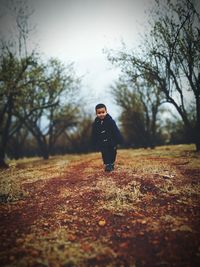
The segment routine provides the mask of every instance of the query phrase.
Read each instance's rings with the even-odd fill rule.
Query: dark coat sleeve
[[[96,127],[94,122],[92,125],[92,132],[91,137],[92,145],[95,150],[96,150],[100,149],[98,147],[97,132]]]
[[[123,138],[118,127],[117,126],[115,121],[113,119],[112,121],[112,132],[114,141],[116,145],[118,144],[122,144],[123,142]]]

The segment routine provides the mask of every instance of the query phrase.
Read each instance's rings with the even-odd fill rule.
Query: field
[[[154,150],[142,149],[118,150],[116,166],[115,170],[109,174],[104,172],[100,154],[74,155],[56,156],[45,161],[39,158],[23,159],[16,161],[10,161],[10,168],[0,172],[0,266],[14,267],[18,266],[23,267],[55,267],[116,266],[123,267],[127,266],[138,267],[187,267],[200,266],[200,154],[195,152],[193,145],[172,146],[158,147]]]

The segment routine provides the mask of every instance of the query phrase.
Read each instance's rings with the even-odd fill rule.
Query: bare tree
[[[164,96],[163,100],[173,105],[182,119],[191,141],[196,144],[196,151],[200,150],[200,67],[200,32],[199,15],[195,7],[195,2],[187,0],[182,1],[178,0],[174,1],[166,1],[161,4],[157,0],[158,8],[154,16],[154,20],[151,34],[145,41],[146,46],[140,54],[133,52],[129,53],[122,51],[114,55],[109,55],[108,58],[114,63],[119,64],[124,72],[129,74],[134,81],[139,77],[147,81],[151,81],[158,85],[158,89],[162,92]],[[190,105],[195,105],[196,115],[195,121],[190,119]],[[192,100],[188,101],[189,92]]]
[[[35,61],[33,50],[28,56],[27,52],[26,43],[27,36],[29,31],[28,26],[28,20],[30,15],[28,6],[27,6],[25,1],[21,1],[18,3],[11,1],[4,1],[2,7],[5,13],[4,15],[8,12],[13,18],[15,28],[14,32],[11,36],[5,35],[3,37],[0,41],[0,166],[6,167],[5,158],[5,154],[7,145],[10,137],[20,128],[21,122],[17,121],[14,117],[14,112],[20,102],[20,98],[24,95],[25,86],[33,81],[27,79],[27,74],[30,68],[34,68]],[[26,56],[22,56],[22,51],[23,51]],[[13,120],[15,123],[13,124]]]
[[[33,76],[36,75],[35,79],[39,82],[30,88],[29,93],[26,100],[26,104],[21,106],[16,112],[16,116],[20,119],[35,138],[38,144],[38,146],[44,159],[48,159],[50,153],[53,152],[53,147],[59,137],[66,129],[75,125],[76,123],[78,111],[73,101],[75,99],[77,91],[79,87],[80,80],[75,77],[72,63],[65,67],[59,60],[51,59],[47,64],[43,65],[40,77],[38,72],[29,74]]]
[[[135,143],[135,145],[140,146],[149,147],[153,148],[156,144],[157,126],[158,113],[161,105],[162,104],[161,99],[160,92],[156,85],[150,84],[150,82],[146,83],[144,79],[133,82],[130,75],[130,78],[127,74],[125,77],[123,75],[123,83],[121,78],[112,88],[111,93],[114,95],[116,103],[122,108],[122,114],[120,118],[125,136],[127,136],[128,143]]]
[[[200,138],[199,140],[200,132],[200,62],[200,18],[195,6],[195,1],[188,1],[190,0],[181,1],[177,0],[176,2],[172,1],[169,1],[168,6],[170,12],[166,13],[155,22],[154,27],[151,33],[154,39],[150,53],[154,59],[155,69],[153,70],[152,65],[149,73],[153,74],[155,79],[160,81],[162,91],[164,92],[167,101],[175,106],[183,121],[189,136],[192,136],[191,141],[195,142],[197,151],[200,151]],[[190,119],[189,104],[193,104],[196,108],[196,113],[195,126],[192,119]],[[162,75],[160,74],[161,65],[165,72],[165,83]],[[190,92],[192,96],[192,102],[187,100],[189,96],[188,92]]]
[[[33,90],[42,82],[40,79],[41,73],[43,72],[44,66],[38,64],[38,58],[35,51],[28,51],[27,45],[27,41],[30,31],[28,24],[29,17],[33,13],[29,9],[26,1],[18,1],[18,2],[10,0],[11,1],[5,1],[5,9],[13,18],[15,30],[12,36],[5,36],[1,40],[0,47],[0,167],[6,167],[5,158],[6,149],[10,138],[17,133],[28,118],[34,113],[42,109],[46,109],[55,104],[45,99],[40,106],[36,102],[34,106],[28,101],[33,94]],[[21,107],[26,107],[26,113],[22,115],[20,112]],[[35,94],[39,97],[36,90]],[[43,78],[43,83],[45,82]]]
[[[6,147],[10,137],[14,134],[21,124],[21,122],[12,124],[12,120],[14,120],[14,116],[15,110],[20,104],[20,100],[22,95],[24,95],[24,89],[28,84],[32,82],[32,81],[25,78],[27,74],[29,68],[33,68],[33,61],[32,57],[28,57],[24,59],[18,60],[12,55],[13,54],[9,52],[4,54],[1,58],[0,65],[0,137],[1,135],[0,144],[0,166],[6,166],[5,161],[4,163],[5,153]],[[14,128],[12,127],[14,124]]]

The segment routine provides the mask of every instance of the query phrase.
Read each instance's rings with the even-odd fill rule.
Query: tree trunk
[[[5,161],[5,147],[1,146],[0,149],[0,168],[8,168],[9,166]]]
[[[200,142],[197,141],[195,145],[196,145],[196,151],[199,152],[200,150]]]
[[[157,102],[157,105],[153,107],[152,108],[152,116],[151,131],[151,148],[153,149],[155,148],[156,140],[156,124],[158,109],[159,104]]]
[[[43,158],[43,159],[47,160],[49,157],[49,151],[48,146],[44,141],[44,143],[40,141],[38,141],[39,146],[41,154],[41,155]]]
[[[5,163],[5,159],[6,147],[8,142],[9,136],[9,132],[11,124],[12,115],[13,105],[13,97],[11,93],[8,100],[8,106],[7,117],[4,128],[2,130],[1,142],[0,149],[0,167],[2,167],[4,168],[9,166]]]
[[[196,151],[200,151],[200,95],[197,95],[196,98],[196,112],[197,116],[196,121],[195,134],[194,132],[195,139]]]
[[[49,152],[48,151],[44,151],[44,149],[42,152],[42,156],[44,160],[48,160],[49,158]]]

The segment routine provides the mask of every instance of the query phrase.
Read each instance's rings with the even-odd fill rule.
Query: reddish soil
[[[0,205],[0,229],[1,233],[0,240],[0,266],[19,266],[19,259],[24,258],[24,266],[54,266],[50,259],[47,264],[25,262],[26,257],[39,258],[41,253],[24,247],[24,241],[29,234],[34,234],[32,227],[40,222],[38,233],[44,236],[60,227],[66,229],[70,234],[67,239],[73,244],[77,242],[81,245],[82,250],[87,254],[92,250],[90,243],[100,240],[102,244],[111,249],[114,254],[108,252],[100,253],[94,257],[85,257],[77,266],[105,266],[168,267],[185,267],[200,266],[199,194],[193,192],[192,190],[188,201],[187,196],[173,193],[169,194],[163,193],[162,187],[166,181],[166,177],[162,177],[158,174],[141,174],[136,172],[126,172],[126,162],[131,159],[122,155],[114,172],[108,174],[103,172],[98,156],[93,157],[73,162],[66,169],[66,174],[62,176],[23,184],[23,188],[28,194],[24,199],[11,203],[4,203]],[[95,187],[97,183],[102,177],[112,179],[119,188],[126,187],[133,179],[140,184],[140,201],[130,203],[133,209],[128,209],[121,212],[96,208],[106,200],[103,191]],[[172,178],[173,187],[186,185],[194,187],[200,184],[199,169],[191,169],[177,160],[162,159],[154,157],[147,159],[153,162],[163,162],[168,164],[178,173],[178,177]],[[76,266],[74,262],[63,264],[58,262],[57,266]],[[67,189],[71,194],[61,194],[63,189]],[[160,220],[164,216],[170,220]],[[64,250],[64,246],[60,245],[60,251]],[[103,225],[98,223],[103,219]]]

